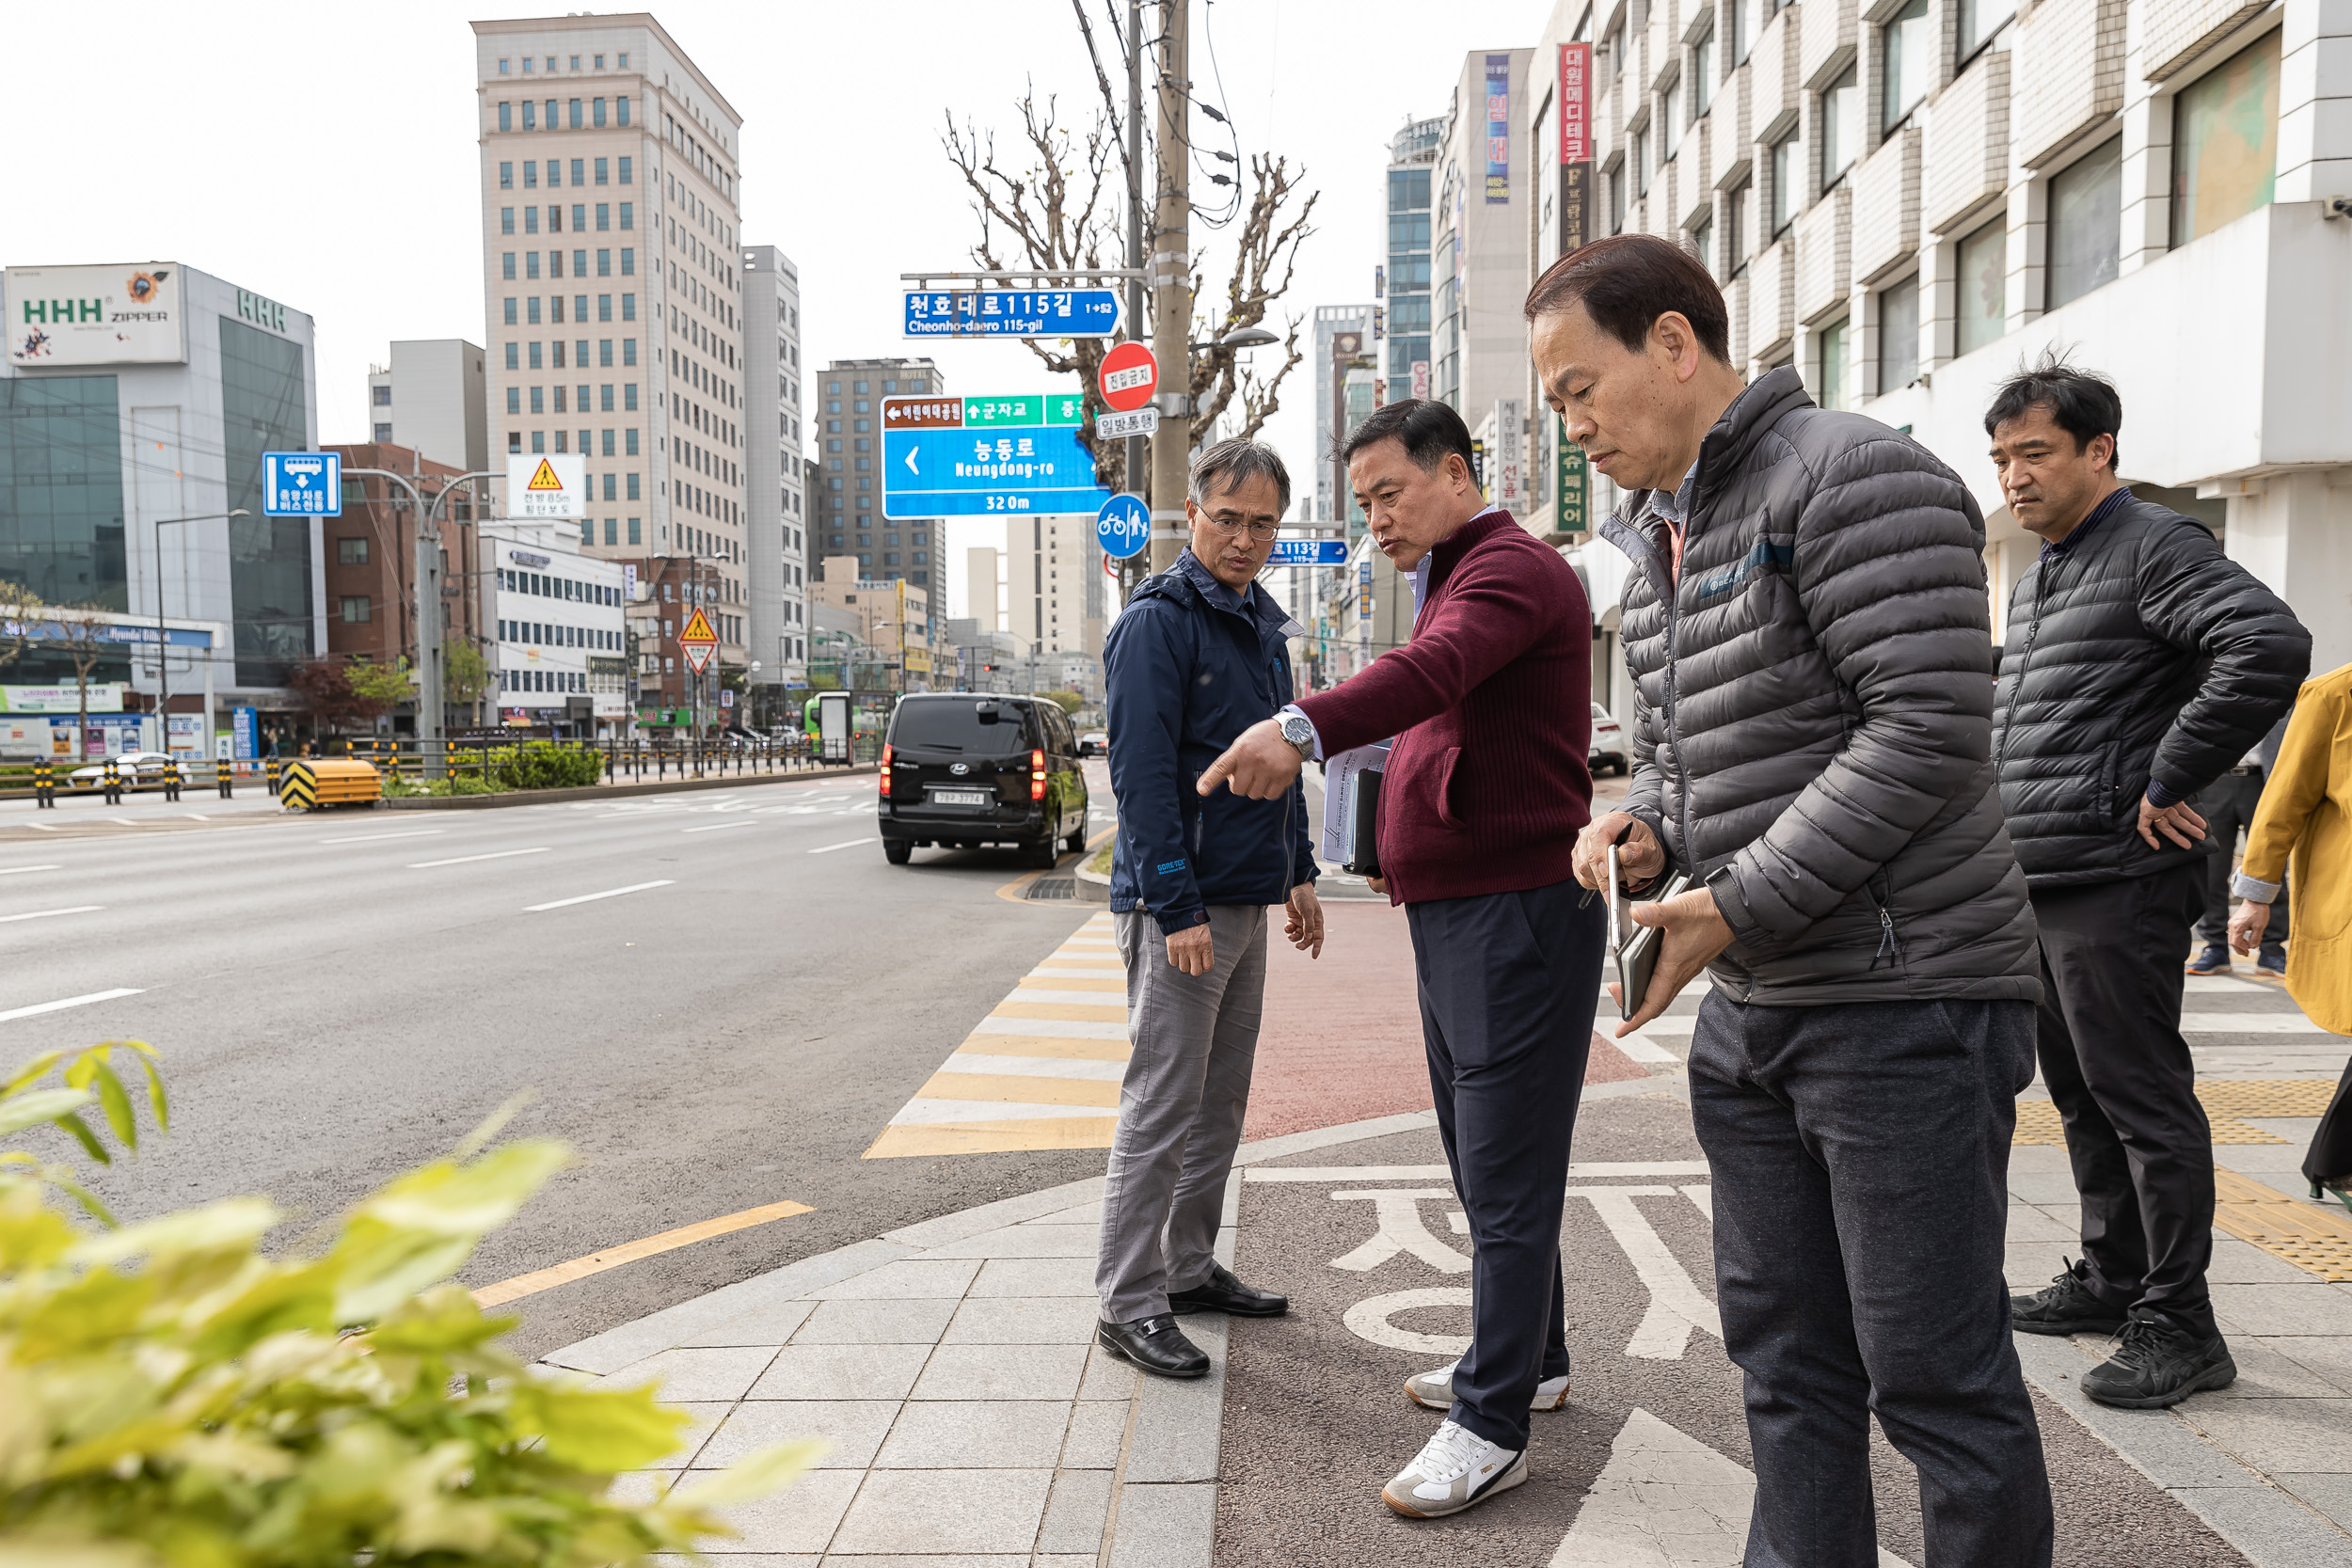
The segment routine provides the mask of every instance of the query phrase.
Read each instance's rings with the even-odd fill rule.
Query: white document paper
[[[1384,741],[1352,749],[1327,759],[1325,766],[1325,799],[1321,852],[1324,860],[1335,865],[1345,865],[1355,855],[1356,780],[1364,770],[1383,770],[1391,742]]]

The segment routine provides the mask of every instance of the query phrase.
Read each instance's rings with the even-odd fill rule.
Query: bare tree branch
[[[1285,211],[1297,194],[1297,177],[1282,156],[1253,153],[1250,162],[1252,190],[1247,216],[1236,231],[1236,255],[1227,285],[1222,324],[1204,324],[1200,341],[1263,323],[1272,303],[1286,294],[1294,279],[1299,246],[1314,230],[1309,219],[1320,194],[1308,191],[1293,211]],[[1214,438],[1219,420],[1239,396],[1239,422],[1232,434],[1254,435],[1279,407],[1279,385],[1302,357],[1297,346],[1297,320],[1289,321],[1285,363],[1268,378],[1241,369],[1236,351],[1220,345],[1193,351],[1192,382],[1198,399],[1191,437],[1197,446]],[[1203,297],[1197,261],[1193,283],[1196,301]]]

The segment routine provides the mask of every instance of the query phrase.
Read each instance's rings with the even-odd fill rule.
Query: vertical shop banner
[[[1560,45],[1558,91],[1560,136],[1559,253],[1565,255],[1583,245],[1592,235],[1588,220],[1591,167],[1590,101],[1591,43],[1575,42]]]
[[[1486,200],[1488,204],[1506,204],[1510,201],[1509,146],[1511,137],[1510,116],[1510,55],[1491,53],[1486,56],[1485,72],[1486,167]]]
[[[1586,533],[1591,531],[1585,455],[1581,448],[1569,438],[1564,420],[1555,414],[1554,436],[1556,461],[1554,491],[1555,531],[1564,533]]]

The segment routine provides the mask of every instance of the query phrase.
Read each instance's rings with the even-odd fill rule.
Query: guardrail
[[[411,739],[357,737],[311,760],[355,760],[369,763],[384,775],[387,795],[426,790],[469,793],[722,777],[770,777],[821,769],[808,738],[798,734],[780,737],[691,737],[606,741],[517,740],[485,736],[422,744]],[[158,793],[175,802],[190,785],[230,800],[242,787],[281,796],[281,772],[298,757],[232,760],[177,758],[167,766],[123,766],[116,759],[46,759],[24,763],[0,763],[0,800],[32,799],[40,808],[53,808],[59,794],[96,794],[116,804],[128,793]],[[880,737],[861,735],[853,738],[852,763],[879,761]]]

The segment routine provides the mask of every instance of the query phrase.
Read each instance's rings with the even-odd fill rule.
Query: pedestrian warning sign
[[[511,454],[508,458],[505,516],[519,518],[579,518],[585,515],[589,491],[584,454]]]
[[[704,611],[698,607],[693,610],[678,639],[679,644],[693,673],[698,675],[704,672],[717,649],[718,640]]]

